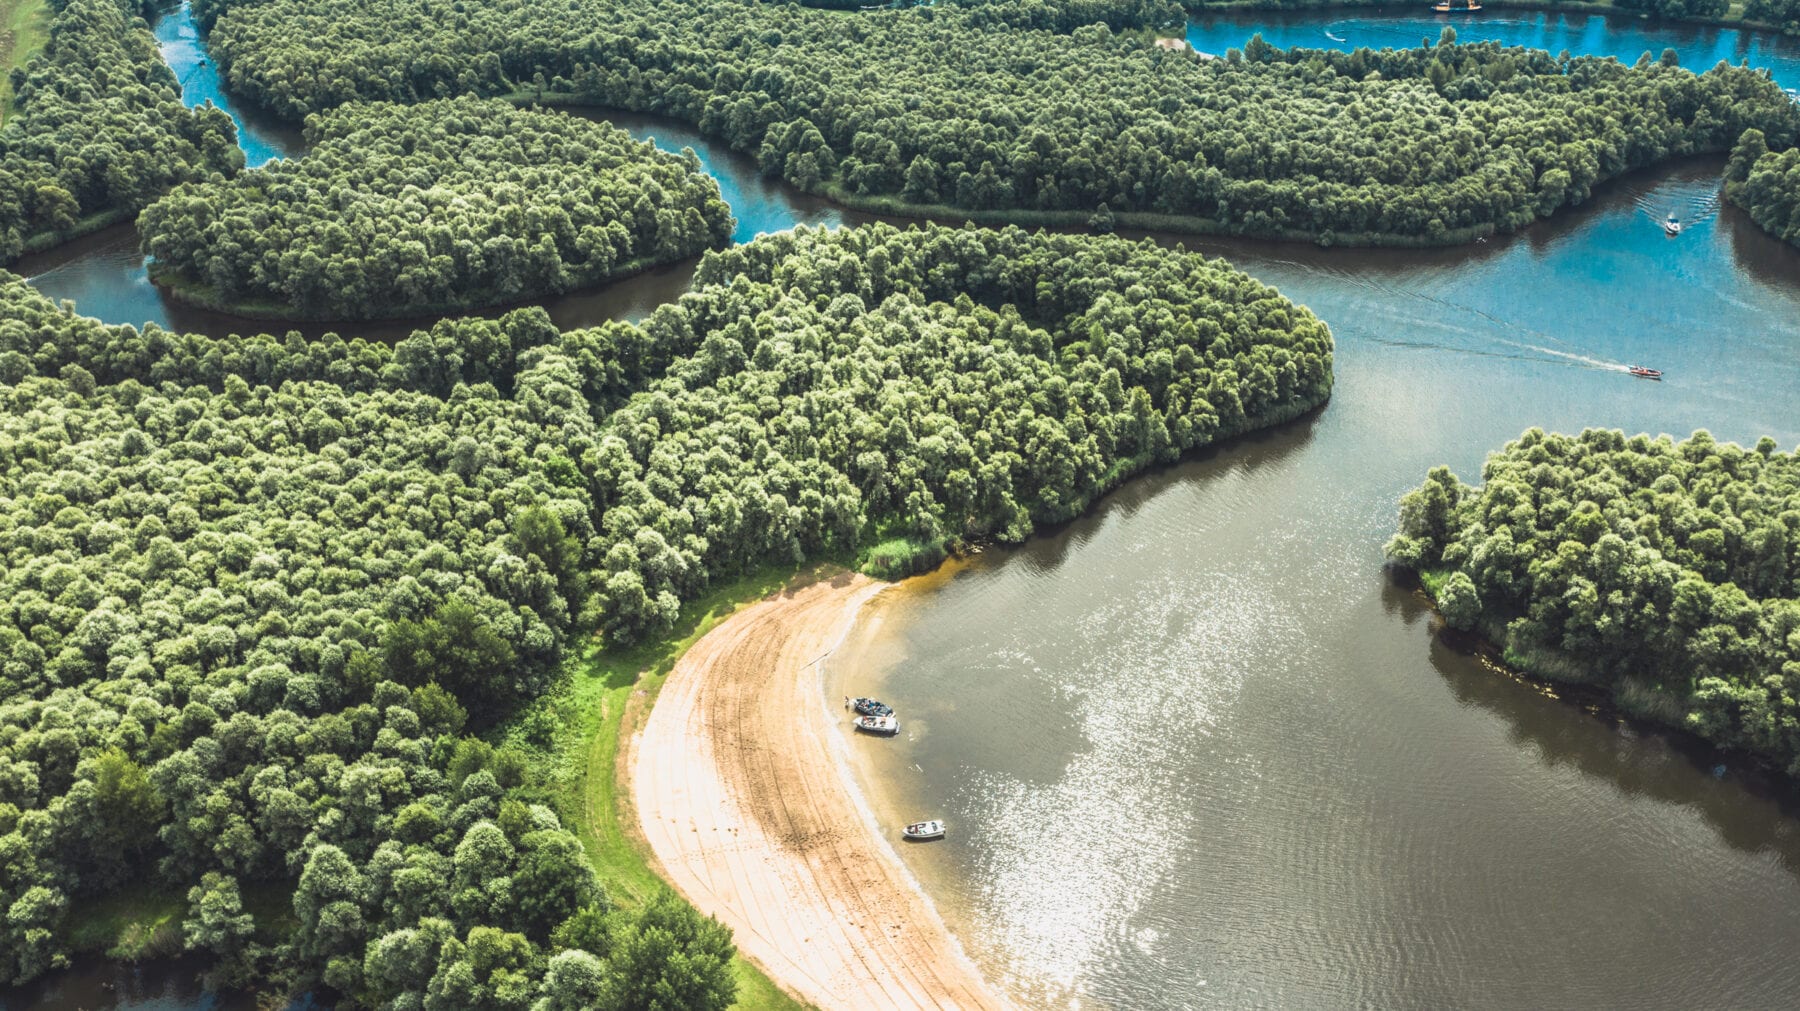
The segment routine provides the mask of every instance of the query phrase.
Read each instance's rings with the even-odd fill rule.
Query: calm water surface
[[[1455,27],[1460,42],[1492,41],[1577,55],[1610,56],[1631,64],[1647,51],[1656,59],[1666,47],[1674,49],[1685,67],[1701,72],[1722,61],[1766,69],[1786,89],[1800,88],[1800,40],[1735,29],[1687,25],[1628,17],[1493,9],[1470,13],[1436,14],[1422,3],[1330,12],[1249,12],[1202,17],[1190,21],[1186,39],[1199,51],[1218,55],[1242,46],[1257,32],[1277,48],[1372,49],[1417,47],[1423,39],[1434,43],[1445,26]]]
[[[28,986],[0,992],[0,1011],[225,1011],[265,1011],[274,1006],[286,1011],[317,1011],[325,1006],[308,997],[300,997],[284,1005],[260,1003],[251,994],[208,991],[200,984],[201,962],[191,959],[166,960],[135,966],[82,958],[72,969],[41,978]]]
[[[1232,260],[1320,314],[1337,335],[1337,391],[1318,415],[1130,484],[1085,519],[1013,552],[994,551],[893,593],[829,670],[844,690],[876,688],[905,710],[906,735],[854,745],[885,823],[941,814],[953,825],[948,841],[902,851],[974,957],[1023,1005],[1166,1009],[1221,1005],[1787,1005],[1800,983],[1800,826],[1788,809],[1659,736],[1601,720],[1442,647],[1418,598],[1383,577],[1380,554],[1400,495],[1440,461],[1473,479],[1484,455],[1531,424],[1571,431],[1589,425],[1800,444],[1800,252],[1773,241],[1718,199],[1718,161],[1699,161],[1617,181],[1587,206],[1519,235],[1453,251],[1358,251],[1161,236]],[[164,305],[144,282],[134,234],[123,228],[23,265],[40,288],[102,318],[228,333],[266,326]],[[1502,24],[1508,41],[1624,57],[1674,44],[1690,67],[1727,55],[1793,75],[1794,49],[1736,33],[1551,16],[1470,20],[1455,21],[1466,40]],[[616,117],[633,135],[698,151],[739,218],[739,239],[801,223],[867,221],[763,180],[746,160],[669,123]],[[1197,49],[1220,52],[1260,29],[1275,44],[1403,45],[1436,32],[1439,19],[1365,16],[1338,20],[1217,19],[1191,27]],[[92,967],[60,977],[5,1006],[227,1007],[176,970],[145,976]],[[564,326],[642,315],[685,287],[691,262],[547,305]],[[168,18],[158,28],[191,102],[207,75]],[[1628,362],[1666,369],[1661,385],[1625,376]],[[1657,224],[1672,209],[1690,226],[1670,241]],[[347,332],[404,334],[407,323]]]
[[[291,323],[258,321],[188,306],[165,296],[150,283],[136,228],[127,223],[40,255],[24,258],[12,268],[51,298],[73,300],[81,312],[111,323],[141,325],[149,321],[170,329],[219,335],[298,331],[311,335],[333,332],[396,340],[432,322],[432,318],[360,322]],[[717,182],[738,223],[732,241],[741,242],[800,224],[830,226],[874,220],[793,190],[760,174],[750,158],[706,139],[684,124],[630,114],[575,111],[576,115],[611,123],[674,154],[691,147]],[[184,99],[191,106],[208,100],[233,114],[250,165],[305,154],[298,132],[281,130],[253,111],[247,113],[220,90],[216,69],[197,44],[194,26],[185,5],[156,23],[164,54],[183,83]],[[540,301],[560,327],[573,328],[617,318],[638,319],[685,290],[698,259],[659,268],[615,284]],[[510,306],[477,311],[474,315],[500,315]]]
[[[1393,531],[1397,498],[1440,462],[1473,479],[1485,454],[1533,424],[1571,432],[1589,426],[1800,443],[1800,251],[1776,244],[1716,201],[1717,162],[1625,180],[1592,206],[1521,236],[1449,253],[1364,252],[1202,242],[1326,318],[1337,339],[1335,396],[1317,416],[1131,484],[1080,523],[900,592],[834,667],[830,693],[875,689],[904,713],[901,740],[854,742],[884,825],[943,815],[953,830],[943,845],[902,851],[976,959],[1024,1005],[1168,1009],[1208,1006],[1767,1006],[1791,1002],[1800,969],[1786,954],[1800,939],[1800,822],[1727,769],[1721,779],[1662,737],[1601,720],[1440,646],[1421,601],[1383,576],[1380,546]],[[1680,239],[1665,239],[1655,218],[1673,206],[1692,222]],[[1661,385],[1624,374],[1637,361],[1669,371]]]

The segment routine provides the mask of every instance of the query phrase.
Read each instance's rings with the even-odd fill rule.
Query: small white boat
[[[1672,211],[1664,221],[1664,225],[1665,233],[1671,236],[1679,235],[1682,230],[1682,225],[1678,217]]]
[[[855,718],[853,722],[856,729],[865,732],[892,736],[898,733],[899,725],[897,717],[892,715],[878,716],[860,715]]]
[[[939,820],[930,820],[907,825],[903,830],[903,836],[910,840],[929,840],[942,838],[945,833],[945,827],[943,822]]]

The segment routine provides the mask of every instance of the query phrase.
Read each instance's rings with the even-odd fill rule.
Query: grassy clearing
[[[43,48],[47,41],[51,16],[47,0],[0,0],[0,123],[10,115],[13,95],[9,72],[16,67],[22,67]]]
[[[793,568],[769,567],[715,588],[684,607],[674,629],[660,638],[629,648],[605,650],[590,646],[571,655],[561,687],[508,722],[500,734],[532,755],[561,814],[582,843],[612,901],[627,908],[642,903],[667,886],[650,866],[648,852],[637,835],[629,798],[621,793],[620,747],[642,723],[674,663],[688,647],[737,609],[778,589],[795,575]],[[766,975],[740,957],[733,960],[740,1008],[796,1010],[805,1007],[781,991]]]
[[[123,889],[101,898],[86,902],[73,910],[65,928],[70,947],[77,952],[102,954],[114,959],[135,961],[174,956],[181,950],[181,920],[186,911],[186,903],[181,895],[160,886],[141,885]]]

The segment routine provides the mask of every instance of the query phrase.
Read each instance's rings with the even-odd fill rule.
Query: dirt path
[[[817,663],[848,633],[859,607],[886,585],[848,573],[779,592],[736,613],[691,647],[668,676],[637,744],[632,792],[643,831],[666,877],[695,905],[732,927],[738,947],[787,989],[826,1009],[1001,1008],[1006,1005],[986,987],[857,800],[841,757],[840,712],[822,701]]]

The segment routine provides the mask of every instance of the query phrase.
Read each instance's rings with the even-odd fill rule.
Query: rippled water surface
[[[1222,1006],[1766,1006],[1791,1001],[1800,970],[1785,954],[1800,938],[1800,827],[1780,805],[1663,737],[1604,721],[1437,644],[1420,600],[1382,575],[1380,546],[1393,530],[1397,498],[1438,462],[1474,479],[1484,455],[1533,424],[1568,431],[1597,426],[1800,444],[1800,251],[1776,244],[1716,199],[1717,162],[1624,181],[1593,206],[1523,236],[1456,252],[1396,253],[1203,243],[1322,315],[1337,336],[1335,396],[1318,415],[1129,485],[1088,518],[1014,552],[989,551],[963,570],[899,592],[861,649],[836,663],[846,692],[873,687],[900,709],[907,732],[896,742],[859,740],[885,824],[943,815],[953,831],[942,847],[903,851],[975,957],[1025,1005],[1155,1009]],[[1679,239],[1664,238],[1656,219],[1675,206],[1693,223]],[[1659,385],[1623,373],[1637,361],[1669,371]]]

